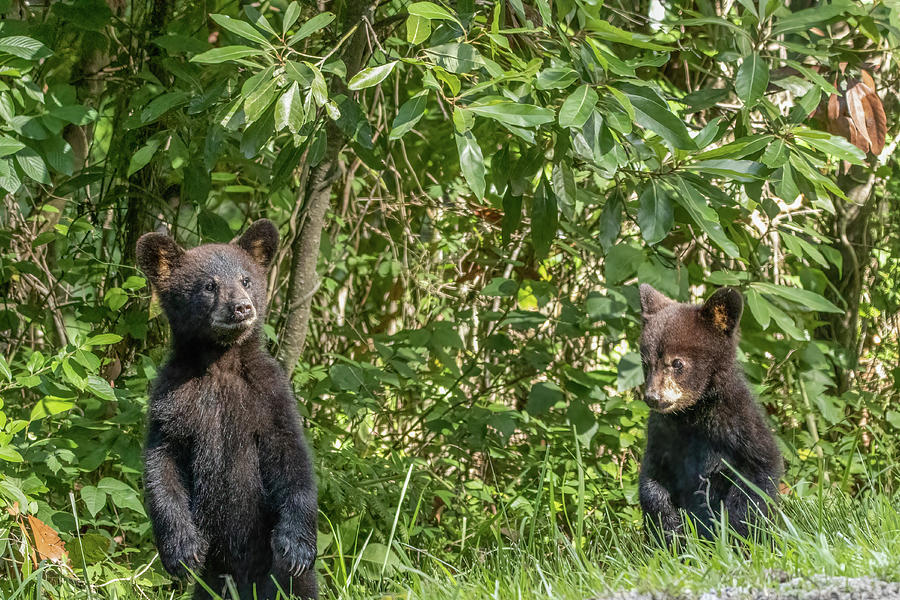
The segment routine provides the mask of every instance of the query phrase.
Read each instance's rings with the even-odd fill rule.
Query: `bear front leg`
[[[653,538],[662,545],[667,545],[671,544],[675,535],[682,528],[682,520],[677,509],[672,502],[669,491],[657,480],[642,471],[639,482],[639,497],[644,517],[645,527]]]
[[[289,427],[287,431],[269,433],[261,443],[261,453],[260,462],[266,488],[278,512],[271,542],[275,572],[294,577],[313,570],[316,561],[317,521],[318,513],[316,484],[310,455],[305,445],[299,428]]]
[[[178,577],[186,577],[188,568],[197,573],[204,563],[208,545],[198,531],[190,513],[189,496],[185,483],[183,471],[179,468],[174,451],[164,438],[158,423],[150,422],[145,454],[145,490],[148,512],[153,528],[161,561],[167,572]]]

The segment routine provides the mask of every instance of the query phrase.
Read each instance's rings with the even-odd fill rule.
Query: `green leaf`
[[[429,48],[425,50],[426,55],[439,66],[452,73],[467,73],[482,65],[483,63],[482,57],[475,47],[467,43],[448,43]]]
[[[637,217],[638,224],[641,228],[642,236],[648,244],[653,245],[664,239],[674,224],[674,213],[673,206],[666,189],[652,180],[640,195],[640,206]]]
[[[209,16],[219,25],[229,31],[239,36],[264,45],[270,45],[266,37],[264,36],[250,24],[242,20],[234,19],[226,15],[218,14],[213,14]]]
[[[262,50],[246,46],[235,45],[215,48],[197,55],[190,59],[190,62],[205,64],[217,64],[229,61],[233,61],[252,56],[261,56],[265,54]]]
[[[537,416],[545,413],[557,403],[563,400],[564,396],[559,386],[552,382],[539,382],[533,385],[529,393],[525,408],[529,414]]]
[[[768,66],[758,53],[754,52],[744,58],[742,63],[737,72],[735,83],[735,92],[747,107],[751,108],[756,105],[768,86],[769,76]]]
[[[629,352],[620,359],[617,370],[617,391],[621,393],[641,385],[644,381],[644,375],[640,355],[634,352]]]
[[[98,345],[108,345],[117,343],[123,339],[121,335],[108,333],[94,335],[85,341],[85,345],[93,346]]]
[[[136,491],[125,483],[109,477],[104,477],[97,485],[98,489],[108,494],[116,506],[122,508],[128,508],[140,514],[144,515],[145,511]]]
[[[390,140],[399,139],[414,127],[423,116],[427,102],[428,93],[426,89],[419,93],[408,100],[401,106],[391,126],[391,130],[389,136]]]
[[[806,128],[798,128],[793,131],[796,138],[800,139],[810,146],[840,160],[844,160],[853,164],[861,165],[865,164],[865,153],[843,137],[835,136],[823,131],[814,130]]]
[[[455,136],[460,162],[460,167],[463,175],[469,187],[478,199],[483,198],[485,187],[485,172],[484,161],[482,151],[471,131],[467,131],[462,134],[456,133]]]
[[[282,35],[286,35],[289,30],[297,20],[301,12],[298,2],[292,1],[285,11],[282,22]]]
[[[13,378],[9,365],[4,357],[0,355],[0,373],[7,381],[12,382]]]
[[[466,107],[467,110],[479,115],[491,118],[499,122],[518,127],[533,127],[554,121],[554,114],[552,110],[532,105],[506,101],[501,101],[490,104],[470,105]]]
[[[108,382],[96,375],[92,374],[87,376],[86,381],[86,386],[89,391],[99,398],[109,401],[116,402],[117,400],[114,392]]]
[[[313,17],[303,24],[293,36],[288,40],[288,45],[293,45],[325,27],[335,19],[335,14],[331,12],[322,12]]]
[[[17,152],[25,147],[25,144],[7,135],[0,134],[0,158]]]
[[[244,109],[247,125],[251,124],[259,119],[276,99],[276,87],[278,82],[276,78],[271,78],[255,89],[244,99]]]
[[[66,399],[48,396],[43,396],[32,409],[29,420],[31,422],[69,410],[74,407],[75,403],[73,399]]]
[[[348,84],[348,88],[352,90],[364,89],[378,84],[384,80],[391,73],[398,61],[393,61],[384,65],[377,66],[364,69],[355,75]]]
[[[678,192],[676,199],[688,212],[692,218],[710,238],[713,242],[725,251],[727,255],[733,258],[740,257],[738,246],[728,238],[719,222],[717,214],[708,204],[704,195],[690,183],[681,177],[675,177],[675,187]]]
[[[41,42],[32,38],[24,36],[9,36],[0,38],[0,53],[5,53],[14,55],[24,59],[30,60],[44,58],[53,54]]]
[[[559,126],[579,129],[584,125],[594,108],[599,98],[597,92],[589,85],[583,84],[567,97],[559,111]]]
[[[130,160],[126,176],[129,177],[149,163],[159,147],[161,143],[161,139],[151,139],[132,156]]]
[[[80,495],[93,519],[102,509],[103,509],[106,503],[106,492],[102,491],[96,487],[88,485],[80,489]]]
[[[552,243],[556,235],[558,223],[558,212],[557,199],[550,184],[542,177],[534,196],[532,204],[531,224],[532,228],[531,234],[535,255],[539,259],[545,258],[548,254]]]
[[[274,117],[275,131],[280,131],[286,127],[293,133],[297,133],[304,122],[304,117],[303,102],[300,93],[299,85],[295,80],[288,89],[281,95],[276,103]]]
[[[343,364],[334,364],[329,370],[329,376],[338,389],[352,392],[356,392],[364,384],[361,371],[357,367]]]
[[[663,51],[670,51],[672,48],[651,42],[646,40],[644,35],[629,32],[614,26],[608,22],[600,19],[591,19],[586,27],[591,32],[594,37],[617,43],[621,43],[635,47],[652,50]]]
[[[711,160],[703,160],[687,166],[688,169],[704,174],[710,177],[720,177],[734,180],[746,183],[752,182],[761,178],[761,173],[764,169],[764,165],[755,161],[747,160],[721,159],[713,159]]]
[[[8,446],[0,446],[0,460],[4,460],[8,462],[22,463],[24,459],[20,453],[12,447]]]
[[[770,305],[768,301],[759,294],[755,289],[749,288],[746,293],[748,306],[755,319],[763,330],[767,329],[771,320],[771,314],[769,309]]]
[[[663,98],[651,88],[627,83],[622,83],[617,86],[625,95],[630,102],[635,112],[635,119],[640,126],[657,134],[675,148],[687,150],[697,150],[696,145],[689,133],[682,119],[672,112]]]
[[[840,314],[846,312],[819,294],[808,290],[763,282],[752,282],[751,287],[756,289],[760,292],[777,296],[796,304],[800,310],[815,311]]]
[[[409,5],[407,9],[410,15],[414,15],[428,19],[439,20],[446,20],[457,21],[456,17],[452,15],[449,11],[431,2],[416,2]]]
[[[604,272],[608,284],[617,285],[636,274],[638,265],[643,262],[644,256],[641,249],[626,243],[620,243],[609,249],[606,255],[606,259],[604,265]]]
[[[535,81],[535,87],[540,90],[561,89],[565,89],[578,79],[578,73],[569,67],[562,68],[554,67],[543,70],[539,73]]]
[[[416,45],[425,41],[431,34],[431,23],[429,19],[418,15],[411,15],[407,18],[406,25],[406,38],[408,43]]]
[[[488,285],[481,290],[481,295],[488,297],[510,297],[516,295],[519,287],[516,281],[500,277],[494,277]]]
[[[19,166],[26,175],[37,182],[49,185],[51,182],[49,171],[44,161],[39,154],[32,149],[25,147],[15,154],[15,159]]]

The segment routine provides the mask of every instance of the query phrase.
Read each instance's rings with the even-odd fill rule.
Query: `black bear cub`
[[[736,356],[743,301],[740,292],[730,288],[719,289],[702,305],[683,304],[670,299],[644,283],[639,287],[643,322],[640,348],[645,378],[645,401],[652,410],[648,423],[647,446],[641,467],[639,493],[646,526],[654,536],[670,543],[683,526],[681,510],[691,517],[699,534],[711,538],[724,507],[732,529],[744,536],[748,535],[749,524],[766,512],[767,502],[744,479],[774,499],[782,470],[782,459],[774,438],[748,388]]]
[[[232,244],[207,244],[185,251],[164,234],[148,233],[137,242],[137,260],[157,294],[172,331],[172,353],[151,388],[145,456],[146,500],[162,564],[172,575],[185,576],[189,568],[214,592],[225,597],[235,590],[240,598],[273,599],[279,590],[299,598],[317,598],[316,576],[317,494],[310,452],[303,437],[295,399],[288,378],[274,359],[263,349],[262,332],[266,306],[266,271],[276,252],[279,232],[269,220],[259,220]],[[209,592],[198,582],[194,598],[208,597]]]

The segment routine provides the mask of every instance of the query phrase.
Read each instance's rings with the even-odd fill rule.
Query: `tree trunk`
[[[828,316],[830,338],[839,346],[841,354],[839,363],[835,365],[836,390],[839,395],[849,388],[851,378],[856,369],[858,358],[859,326],[859,310],[863,284],[870,261],[872,248],[871,216],[876,212],[878,202],[873,190],[875,176],[872,170],[853,167],[849,173],[838,178],[838,184],[848,197],[849,202],[835,201],[836,214],[834,224],[835,246],[842,254],[842,271],[833,268],[830,279],[835,283],[837,304],[846,303],[846,311],[842,314],[833,314]]]
[[[291,247],[291,266],[286,309],[288,314],[277,358],[290,375],[304,350],[313,297],[319,286],[316,270],[322,233],[325,225],[325,216],[330,203],[332,187],[339,171],[339,153],[346,140],[343,134],[333,121],[328,121],[326,127],[327,143],[325,155],[320,164],[314,167],[307,180],[307,185],[297,202],[303,202],[303,208],[300,214],[300,227]],[[369,5],[361,0],[351,0],[347,6],[342,29],[347,31],[352,27],[357,27],[341,57],[347,67],[347,81],[360,70],[366,50],[366,39],[365,22],[371,23],[376,4]],[[329,98],[339,93],[350,93],[336,77],[329,93]]]

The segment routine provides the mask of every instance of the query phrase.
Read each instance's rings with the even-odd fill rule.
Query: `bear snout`
[[[240,300],[235,302],[232,308],[232,317],[234,322],[242,322],[255,316],[255,311],[252,303],[248,300]]]

